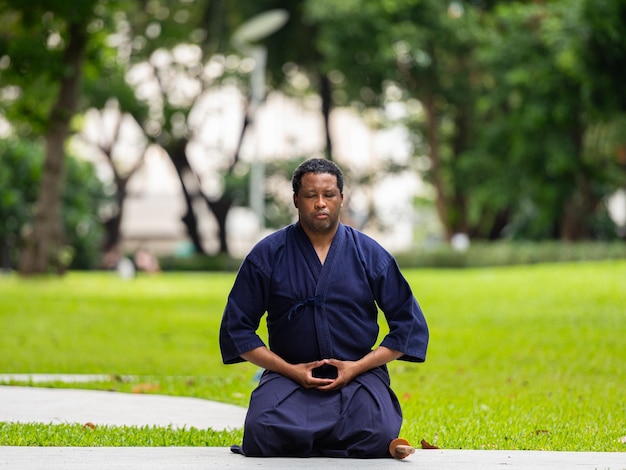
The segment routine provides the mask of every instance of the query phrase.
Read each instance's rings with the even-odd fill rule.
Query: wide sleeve
[[[262,317],[266,310],[269,282],[267,278],[250,259],[246,259],[241,265],[223,313],[219,335],[219,342],[223,363],[228,364],[243,362],[241,354],[265,345],[262,339],[256,333]]]
[[[379,306],[386,318],[389,328],[389,332],[382,340],[381,345],[404,353],[400,359],[413,362],[421,362],[425,361],[429,337],[429,330],[423,313],[408,283],[402,274],[395,260],[391,257],[373,281],[374,295]]]

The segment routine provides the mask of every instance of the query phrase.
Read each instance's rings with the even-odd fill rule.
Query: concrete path
[[[59,424],[64,423],[74,423],[85,424],[90,422],[96,425],[135,426],[155,425],[164,427],[171,426],[175,428],[190,427],[201,429],[211,428],[215,430],[234,429],[243,427],[246,409],[238,406],[189,397],[177,397],[149,394],[139,394],[86,390],[13,386],[0,386],[0,422],[33,422]]]
[[[503,469],[528,470],[556,469],[561,470],[626,470],[626,450],[622,453],[512,451],[421,450],[401,461],[390,459],[364,460],[315,458],[311,459],[275,458],[264,459],[248,458],[231,453],[229,448],[173,447],[3,447],[0,434],[0,469],[18,469],[23,470],[52,469],[175,469],[224,468],[235,470],[262,469],[369,469],[404,468],[448,470],[466,469],[479,470]],[[245,415],[245,408],[193,398],[69,389],[58,389],[17,386],[0,386],[0,422],[93,423],[97,425],[140,426],[149,425],[222,429],[242,428]],[[44,381],[41,376],[31,376],[25,381],[33,383]],[[0,382],[15,381],[16,377],[0,376]],[[85,377],[77,376],[65,380],[80,382]],[[59,380],[59,376],[47,376],[45,381]]]
[[[419,450],[405,460],[382,459],[368,460],[317,458],[304,459],[288,458],[249,458],[233,454],[227,448],[178,447],[136,448],[127,447],[101,448],[35,447],[0,447],[0,468],[27,470],[45,469],[49,470],[60,469],[68,470],[79,469],[101,470],[116,469],[152,470],[173,469],[178,470],[212,468],[235,470],[265,469],[332,470],[358,469],[363,470],[385,469],[446,470],[500,470],[504,469],[529,470],[626,470],[626,453],[595,453],[520,451]]]

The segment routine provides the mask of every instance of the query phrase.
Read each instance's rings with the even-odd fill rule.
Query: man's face
[[[326,173],[314,174],[316,173],[307,173],[302,176],[301,185],[298,194],[294,194],[294,204],[298,211],[300,222],[307,231],[320,234],[333,232],[338,225],[340,209],[343,201],[343,196],[338,189],[336,176]]]

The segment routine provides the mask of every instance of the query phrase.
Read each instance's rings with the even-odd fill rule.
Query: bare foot
[[[407,440],[399,438],[395,438],[390,444],[389,447],[389,451],[392,457],[399,459],[403,459],[414,453],[415,453],[415,449],[411,446]]]

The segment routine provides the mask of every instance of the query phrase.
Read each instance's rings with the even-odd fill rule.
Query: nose
[[[321,195],[316,199],[315,204],[316,208],[322,208],[326,206],[326,204],[323,195]]]

